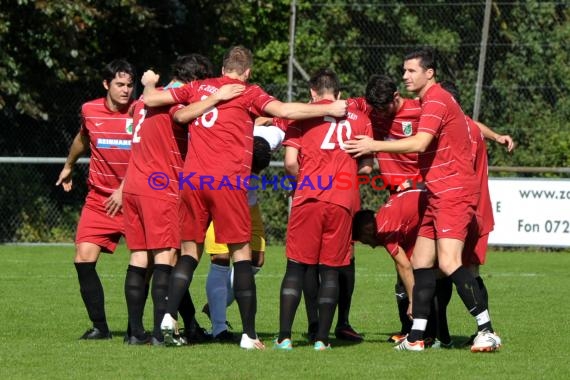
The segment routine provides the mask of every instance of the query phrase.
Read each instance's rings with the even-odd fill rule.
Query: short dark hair
[[[404,61],[415,59],[419,59],[419,64],[424,70],[433,69],[435,74],[437,71],[437,62],[436,51],[431,47],[424,47],[413,51],[409,53],[405,56]]]
[[[326,93],[332,93],[336,98],[340,91],[340,83],[337,75],[332,69],[326,68],[321,68],[315,72],[309,81],[309,85],[311,89],[315,91],[319,96],[323,96]]]
[[[188,55],[180,56],[171,67],[171,71],[173,79],[186,83],[194,80],[198,80],[213,77],[213,65],[207,57],[199,54],[190,54]]]
[[[356,241],[360,241],[361,239],[364,227],[365,226],[371,223],[375,223],[376,221],[374,211],[365,209],[356,212],[353,218],[352,229],[352,240]]]
[[[374,74],[369,78],[365,92],[365,98],[368,104],[370,104],[373,108],[378,109],[385,108],[389,104],[393,102],[395,97],[394,95],[397,91],[396,83],[389,77],[385,75]]]
[[[129,74],[134,82],[135,76],[135,70],[133,65],[127,61],[123,59],[115,59],[103,67],[101,74],[102,78],[109,83],[115,78],[117,73],[124,73]]]
[[[460,106],[461,106],[461,101],[459,89],[457,87],[454,83],[450,81],[444,80],[439,83],[441,87],[452,95]]]
[[[271,149],[270,145],[268,141],[262,137],[258,136],[254,136],[253,148],[252,163],[252,173],[260,173],[264,169],[269,166],[271,158]]]

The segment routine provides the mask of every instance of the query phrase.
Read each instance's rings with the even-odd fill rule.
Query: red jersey
[[[358,108],[369,115],[372,123],[372,127],[375,140],[382,140],[386,141],[397,140],[415,135],[417,132],[419,119],[421,114],[421,106],[419,100],[403,98],[404,102],[402,106],[391,119],[384,117],[367,104],[365,98],[360,98],[351,99]],[[408,153],[404,154],[380,152],[375,155],[384,180],[388,182],[386,185],[389,190],[393,190],[408,179],[415,183],[420,181],[421,177],[418,167],[418,153]]]
[[[133,122],[128,112],[129,106],[125,107],[123,111],[112,111],[107,107],[105,98],[100,98],[83,104],[81,109],[82,125],[79,133],[89,138],[91,154],[88,181],[89,190],[94,190],[105,195],[110,195],[119,187],[125,175],[130,156],[132,128]]]
[[[251,174],[251,168],[253,144],[253,118],[262,115],[266,105],[275,99],[258,86],[245,83],[225,76],[191,82],[182,87],[169,90],[176,101],[180,103],[190,103],[202,100],[214,93],[222,86],[226,84],[245,84],[246,88],[243,94],[226,102],[221,102],[190,124],[190,143],[184,167],[185,174],[193,173],[211,176],[217,181],[227,178],[235,185],[237,176],[245,177]]]
[[[420,171],[424,178],[431,199],[449,199],[479,193],[479,182],[474,173],[471,153],[472,149],[468,126],[463,111],[453,97],[438,84],[433,84],[421,100],[422,110],[418,128],[418,132],[424,132],[435,136],[425,152],[417,154]]]
[[[273,121],[272,124],[277,127],[281,129],[284,132],[286,132],[289,125],[293,122],[292,120],[275,117],[273,117]]]
[[[123,191],[128,193],[163,199],[178,199],[178,173],[182,172],[188,144],[188,129],[174,122],[171,115],[181,107],[177,106],[170,107],[145,107],[142,98],[135,103],[133,117],[135,127],[132,140],[132,151]]]
[[[292,207],[297,206],[311,199],[315,199],[339,205],[351,211],[359,206],[358,189],[351,188],[346,190],[335,189],[334,178],[340,173],[347,173],[352,179],[356,180],[358,169],[358,162],[344,151],[344,141],[350,140],[354,135],[366,135],[372,137],[371,122],[367,116],[353,106],[349,106],[347,116],[340,118],[330,116],[320,117],[294,122],[288,127],[283,145],[290,146],[298,149],[300,165],[296,188],[293,198]],[[331,103],[328,99],[315,104]]]
[[[470,135],[473,146],[473,161],[475,174],[479,182],[480,196],[476,209],[476,213],[478,218],[479,228],[479,236],[482,236],[492,231],[494,227],[494,219],[488,183],[488,165],[487,148],[479,127],[470,117],[466,116],[469,128]]]

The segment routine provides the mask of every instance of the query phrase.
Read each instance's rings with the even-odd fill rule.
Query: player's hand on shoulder
[[[158,83],[160,76],[152,70],[151,71],[150,69],[145,71],[141,79],[141,82],[143,86],[152,85],[156,85],[156,83]]]
[[[359,157],[363,155],[369,154],[374,152],[374,151],[372,146],[375,140],[370,137],[365,135],[356,135],[353,140],[349,140],[344,142],[344,147],[346,152],[350,154],[354,155],[355,158]]]
[[[330,104],[331,109],[330,110],[330,114],[331,116],[340,117],[346,116],[347,112],[348,102],[347,100],[337,100]]]
[[[237,96],[241,95],[245,89],[245,85],[241,84],[227,84],[220,87],[214,94],[215,98],[220,101],[228,100],[232,99]]]
[[[64,168],[60,173],[59,177],[56,183],[56,186],[62,185],[64,191],[67,192],[71,191],[72,187],[72,169],[67,167],[64,167]]]

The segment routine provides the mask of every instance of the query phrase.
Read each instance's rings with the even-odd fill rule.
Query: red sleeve
[[[190,82],[181,87],[175,88],[169,88],[168,90],[172,96],[176,103],[190,103],[192,98],[194,94],[193,87],[194,82]]]
[[[171,118],[173,118],[175,113],[179,110],[185,107],[183,104],[177,104],[171,107],[170,107],[168,112]]]
[[[247,96],[251,98],[249,112],[257,116],[264,116],[264,108],[271,102],[276,100],[274,97],[268,94],[260,87],[256,85],[251,85],[253,86],[248,86],[247,91],[243,96]]]
[[[89,131],[86,125],[86,121],[84,111],[82,107],[80,118],[81,125],[80,128],[79,133],[84,136],[89,136]]]
[[[371,108],[366,101],[364,97],[360,97],[356,98],[351,98],[347,99],[347,103],[348,107],[353,107],[362,112],[368,114],[371,110]]]
[[[425,132],[435,136],[439,134],[443,125],[442,122],[447,111],[447,107],[442,102],[435,100],[427,100],[422,106],[422,111],[421,116],[419,121],[418,132]]]
[[[298,124],[299,123],[293,123],[288,126],[286,133],[284,141],[283,141],[282,145],[295,147],[295,148],[299,149],[301,148],[301,144],[302,130]]]
[[[280,129],[284,132],[287,132],[288,126],[293,122],[288,119],[286,119],[275,117],[274,116],[272,123],[272,124]]]
[[[400,238],[399,236],[399,232],[392,232],[391,234],[387,236],[384,242],[384,246],[391,256],[395,256],[398,254],[399,250],[399,242]]]

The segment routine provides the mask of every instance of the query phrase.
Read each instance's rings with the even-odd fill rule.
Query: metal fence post
[[[478,70],[476,84],[475,89],[475,93],[474,106],[472,118],[477,121],[479,117],[481,100],[482,94],[482,87],[484,78],[485,64],[489,31],[490,16],[491,6],[491,0],[486,0],[484,17],[481,40],[481,47],[479,57]]]

